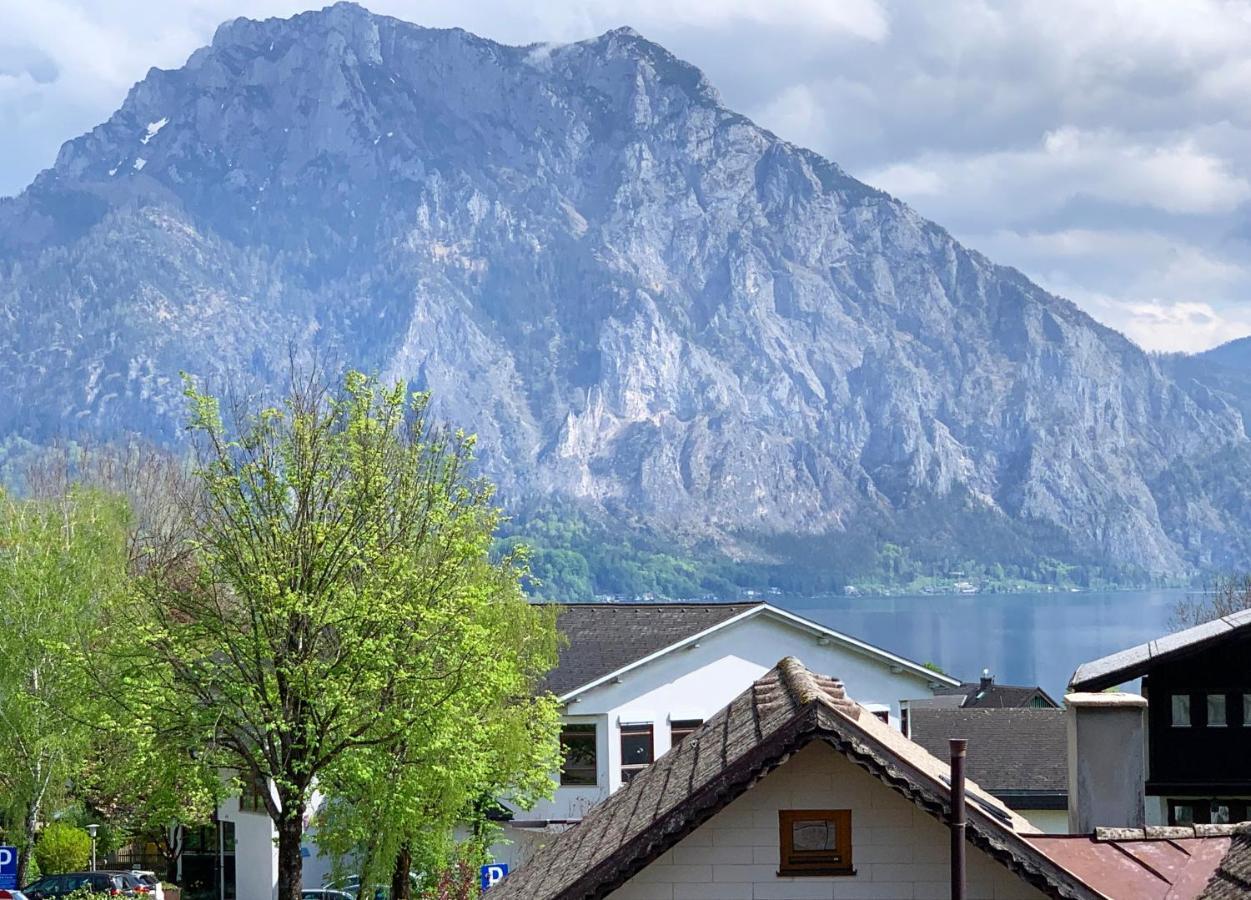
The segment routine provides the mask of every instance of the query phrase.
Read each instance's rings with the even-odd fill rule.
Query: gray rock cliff
[[[1085,553],[1162,574],[1235,561],[1247,526],[1215,459],[1245,457],[1247,439],[1239,406],[1220,390],[1184,376],[1014,271],[995,265],[901,203],[724,107],[702,73],[626,28],[570,45],[504,46],[458,30],[430,30],[342,4],[285,20],[229,22],[178,71],[152,70],[108,121],[64,146],[55,163],[20,196],[0,204],[0,432],[30,439],[131,429],[176,442],[183,413],[178,371],[281,380],[291,344],[433,390],[440,414],[479,433],[484,466],[508,500],[556,494],[693,539],[848,532],[868,514],[904,521],[914,504],[959,493],[994,517],[1053,525]]]

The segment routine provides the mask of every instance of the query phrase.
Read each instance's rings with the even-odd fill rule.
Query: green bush
[[[34,856],[42,874],[56,874],[85,869],[89,861],[91,846],[91,838],[86,831],[64,823],[54,822],[44,828],[37,839],[34,850]]]

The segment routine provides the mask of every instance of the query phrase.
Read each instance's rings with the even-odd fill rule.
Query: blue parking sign
[[[507,864],[499,863],[494,863],[481,866],[480,872],[481,880],[481,889],[485,890],[502,880],[509,870]]]
[[[17,865],[18,857],[16,848],[12,846],[0,845],[0,889],[8,889],[13,890],[17,889]]]

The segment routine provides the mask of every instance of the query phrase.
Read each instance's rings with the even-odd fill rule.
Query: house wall
[[[802,750],[610,895],[613,900],[685,900],[689,898],[801,900],[805,898],[887,898],[891,900],[949,897],[950,880],[950,832],[936,820],[823,743],[814,743]],[[780,861],[778,810],[809,808],[851,809],[854,876],[783,878],[775,874]],[[968,899],[973,900],[1038,900],[1045,896],[970,843],[967,855]]]
[[[1068,834],[1068,813],[1066,809],[1014,809],[1016,813],[1023,817],[1042,832],[1046,834]]]
[[[268,814],[240,810],[238,797],[234,796],[223,801],[218,810],[218,819],[235,823],[235,861],[236,895],[240,900],[266,900],[275,896],[277,883],[277,858],[276,831]]]
[[[1206,651],[1155,665],[1142,682],[1142,692],[1148,699],[1149,767],[1147,793],[1158,796],[1187,795],[1224,797],[1251,793],[1251,720],[1246,716],[1247,702],[1243,699],[1251,695],[1251,668],[1245,663],[1251,656],[1251,636],[1227,640]],[[1188,728],[1171,726],[1171,704],[1174,693],[1190,696],[1191,724]],[[1207,698],[1209,694],[1225,696],[1226,724],[1210,727],[1207,720]]]
[[[870,709],[888,710],[892,726],[899,728],[900,700],[933,696],[928,677],[901,670],[896,672],[887,660],[832,642],[822,646],[814,632],[762,613],[723,629],[702,640],[697,647],[676,650],[622,676],[621,684],[605,684],[585,692],[567,707],[566,722],[596,722],[600,782],[594,787],[557,787],[554,798],[518,815],[520,819],[579,820],[590,807],[621,787],[620,724],[652,723],[656,759],[670,748],[669,721],[710,718],[787,655],[798,657],[810,670],[843,679],[849,696]]]

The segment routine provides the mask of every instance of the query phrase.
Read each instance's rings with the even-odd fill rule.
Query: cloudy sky
[[[971,0],[562,0],[371,0],[370,8],[426,25],[457,26],[509,43],[578,40],[626,23],[704,69],[731,105],[787,139],[822,152],[856,176],[903,199],[997,261],[1009,263],[1152,350],[1199,350],[1251,331],[1251,1],[1065,0],[1002,2]],[[176,67],[228,17],[286,15],[321,3],[298,0],[0,0],[0,195],[16,193],[53,160],[60,143],[105,119],[150,66]]]

